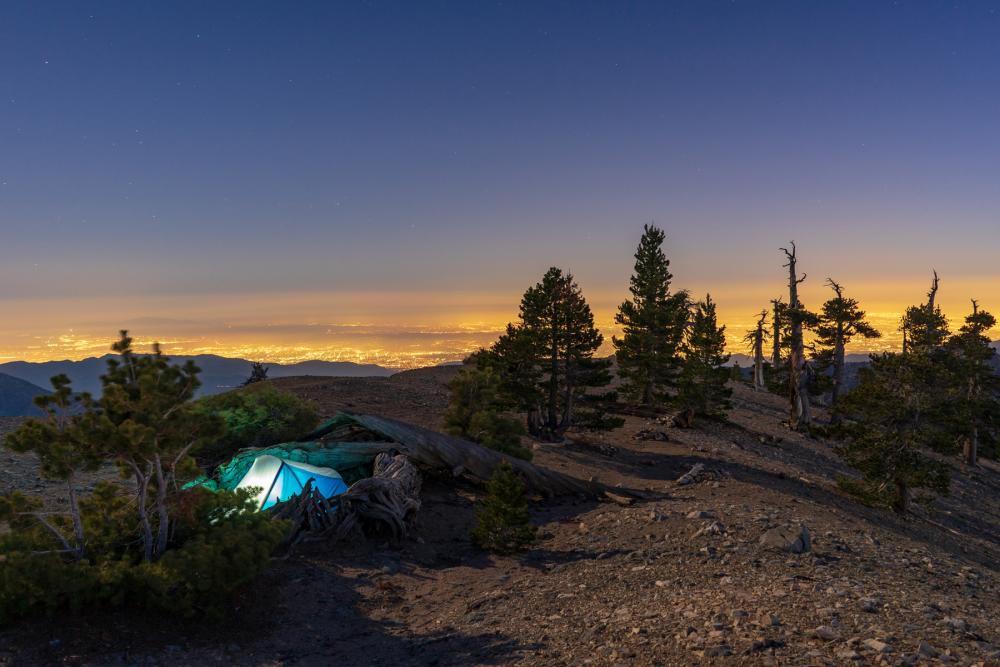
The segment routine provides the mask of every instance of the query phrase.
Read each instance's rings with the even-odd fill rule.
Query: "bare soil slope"
[[[604,435],[575,434],[566,445],[536,445],[535,462],[573,475],[666,492],[667,499],[625,507],[567,499],[535,503],[534,514],[541,538],[530,552],[511,558],[485,555],[468,542],[476,488],[450,479],[428,479],[417,530],[402,546],[367,542],[311,550],[277,562],[253,590],[245,592],[224,624],[209,626],[114,614],[68,616],[0,631],[0,664],[478,665],[897,664],[1000,664],[1000,579],[1000,471],[992,462],[972,471],[956,465],[953,494],[905,519],[855,503],[836,490],[835,475],[849,473],[826,444],[784,429],[782,400],[737,386],[731,424],[703,424],[692,430],[668,429],[654,420],[628,416],[625,427]],[[381,414],[437,429],[448,398],[444,384],[455,368],[432,368],[381,378],[284,378],[274,383],[316,401],[326,415],[342,409]],[[801,555],[769,550],[758,540],[772,526],[808,526],[812,550]],[[5,470],[21,467],[1,480],[30,478],[30,461],[3,453]],[[678,486],[674,481],[698,462],[707,470],[696,485]],[[636,439],[641,431],[665,432],[669,441]]]

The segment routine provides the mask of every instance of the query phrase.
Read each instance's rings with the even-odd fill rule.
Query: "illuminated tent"
[[[236,489],[255,487],[261,489],[256,497],[257,509],[263,510],[301,493],[308,482],[312,480],[313,488],[326,498],[331,498],[345,492],[348,487],[338,472],[332,468],[316,466],[300,462],[287,460],[265,454],[255,458],[252,465],[236,486]]]

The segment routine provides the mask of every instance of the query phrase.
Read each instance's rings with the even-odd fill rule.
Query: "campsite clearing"
[[[635,437],[667,427],[652,420],[629,416],[624,427],[602,437],[576,433],[566,445],[536,445],[534,463],[581,479],[663,492],[664,498],[625,505],[573,497],[537,501],[532,510],[541,538],[531,551],[516,557],[491,557],[474,548],[467,537],[478,487],[446,476],[426,476],[415,527],[404,543],[353,541],[330,548],[312,544],[274,566],[240,598],[226,622],[213,627],[119,614],[68,616],[0,632],[0,664],[487,665],[514,663],[537,665],[791,664],[898,663],[903,657],[933,650],[958,664],[993,664],[1000,659],[1000,640],[993,620],[1000,615],[1000,470],[990,462],[971,472],[956,465],[953,493],[905,520],[847,499],[836,489],[835,476],[847,471],[824,442],[805,438],[782,427],[784,405],[778,398],[737,387],[732,423],[670,430],[666,442]],[[275,383],[316,401],[328,417],[342,410],[381,415],[436,429],[448,397],[443,384],[455,369],[437,367],[381,379],[289,378]],[[811,550],[798,554],[760,543],[768,529],[806,526]],[[29,479],[30,461],[9,459],[19,479]],[[691,485],[675,481],[699,463],[704,467]]]

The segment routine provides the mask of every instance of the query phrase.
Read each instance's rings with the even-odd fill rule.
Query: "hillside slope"
[[[33,400],[37,396],[49,393],[49,391],[19,378],[0,373],[0,416],[4,417],[27,416],[37,416],[42,412],[35,406]]]
[[[1000,654],[1000,471],[991,461],[972,471],[956,464],[953,493],[904,518],[857,504],[837,491],[835,476],[849,473],[826,443],[789,432],[781,423],[786,408],[779,398],[738,386],[730,424],[703,424],[692,430],[669,429],[654,420],[628,416],[624,427],[606,435],[574,434],[564,445],[535,445],[535,463],[571,474],[663,492],[663,499],[627,507],[568,498],[534,502],[533,514],[541,539],[530,551],[515,557],[493,557],[476,550],[467,538],[479,489],[451,479],[427,479],[418,524],[411,538],[397,546],[374,540],[316,548],[276,564],[239,602],[227,622],[211,627],[147,620],[132,615],[94,614],[0,632],[0,651],[19,664],[97,664],[154,659],[160,664],[463,665],[911,664],[947,661],[962,665],[997,664]],[[274,383],[316,401],[326,415],[342,409],[383,414],[436,428],[448,400],[444,384],[455,369],[423,369],[380,379],[287,378]],[[772,551],[759,543],[768,528],[807,525],[813,548],[803,555]],[[678,486],[674,480],[700,462],[707,470],[695,485]],[[650,432],[666,434],[667,441],[639,439]]]

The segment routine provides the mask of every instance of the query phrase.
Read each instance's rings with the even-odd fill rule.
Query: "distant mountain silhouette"
[[[50,392],[36,385],[19,378],[0,373],[0,416],[37,416],[42,414],[41,410],[34,405],[33,399],[37,396],[46,394]]]
[[[109,354],[99,358],[90,358],[78,361],[23,362],[19,361],[0,364],[0,372],[40,387],[50,387],[50,377],[65,373],[71,380],[74,391],[101,394],[100,378],[106,371],[108,359],[114,356]],[[249,375],[252,362],[242,359],[227,358],[215,355],[198,355],[194,356],[170,356],[171,363],[182,363],[192,359],[201,370],[200,378],[203,383],[199,394],[204,395],[219,393],[242,384]],[[351,362],[307,361],[293,364],[267,364],[269,378],[305,375],[344,377],[356,377],[387,376],[393,374],[394,370],[371,364],[358,364]]]

